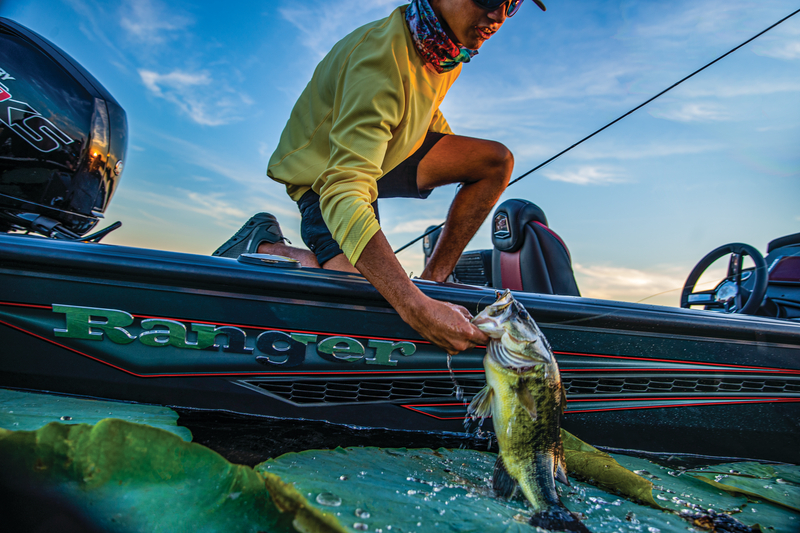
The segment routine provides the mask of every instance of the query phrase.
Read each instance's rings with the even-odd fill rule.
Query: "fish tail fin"
[[[547,510],[535,513],[530,519],[529,524],[542,529],[553,531],[563,531],[581,533],[591,533],[577,516],[562,507],[552,507]]]
[[[493,390],[489,385],[485,385],[475,396],[467,407],[467,411],[469,415],[479,418],[486,418],[492,415],[492,402]]]
[[[493,472],[492,483],[496,495],[504,499],[512,499],[517,494],[521,492],[518,490],[519,486],[518,482],[508,473],[503,461],[502,456],[498,456]]]

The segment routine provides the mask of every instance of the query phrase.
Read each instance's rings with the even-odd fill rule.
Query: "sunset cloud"
[[[215,83],[208,71],[189,72],[177,70],[163,74],[141,68],[139,73],[142,82],[151,94],[174,104],[187,116],[196,123],[207,126],[220,126],[241,120],[244,116],[246,107],[254,102],[246,95],[236,91],[223,84]]]
[[[611,184],[622,183],[626,181],[622,176],[612,169],[590,166],[583,166],[573,170],[569,170],[560,172],[546,171],[542,173],[549,180],[569,183],[579,185],[607,185]]]

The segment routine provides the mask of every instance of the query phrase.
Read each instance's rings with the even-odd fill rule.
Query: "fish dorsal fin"
[[[560,414],[563,415],[567,404],[566,391],[565,387],[561,386],[561,399],[560,410]]]
[[[533,396],[527,386],[523,386],[518,389],[518,397],[521,404],[531,417],[532,420],[537,420],[538,416],[535,398]]]
[[[470,403],[467,409],[469,414],[478,418],[486,418],[492,415],[492,398],[494,393],[492,388],[487,383],[476,395]]]
[[[515,497],[515,495],[520,495],[521,491],[518,490],[519,486],[518,482],[509,474],[504,464],[502,456],[498,456],[493,472],[492,485],[496,495],[501,498],[506,499],[511,499]]]

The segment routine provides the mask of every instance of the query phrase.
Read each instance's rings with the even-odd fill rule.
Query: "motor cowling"
[[[51,236],[80,236],[92,229],[103,215],[120,181],[127,142],[127,118],[121,106],[99,82],[72,58],[49,41],[14,21],[0,17],[0,231],[19,229],[31,230]]]

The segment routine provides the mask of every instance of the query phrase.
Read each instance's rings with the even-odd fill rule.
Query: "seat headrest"
[[[441,235],[442,229],[440,226],[439,228],[424,237],[422,242],[423,244],[423,251],[426,258],[429,258],[432,254],[434,250],[439,237]],[[435,226],[430,226],[426,229],[425,234],[437,227]]]
[[[547,218],[541,208],[529,201],[520,199],[511,199],[502,203],[495,211],[492,223],[492,240],[494,247],[501,251],[508,252],[515,252],[521,247],[524,241],[524,233],[523,229],[529,222],[538,222],[548,227]]]

